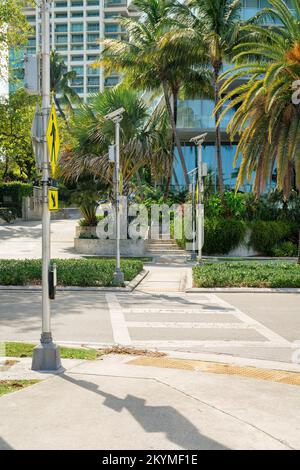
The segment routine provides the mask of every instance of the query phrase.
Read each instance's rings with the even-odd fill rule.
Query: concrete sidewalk
[[[151,293],[168,292],[185,292],[186,288],[192,287],[192,270],[191,266],[166,264],[147,264],[145,268],[149,271],[147,275],[136,289],[137,292]]]
[[[90,362],[84,361],[70,368],[58,376],[52,376],[38,384],[0,398],[0,449],[171,449],[300,449],[300,400],[299,387],[248,378],[172,369],[162,369],[129,364],[133,357],[109,356],[101,360]]]

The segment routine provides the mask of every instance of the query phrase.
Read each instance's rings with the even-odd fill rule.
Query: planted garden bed
[[[115,270],[115,260],[109,259],[57,259],[52,261],[57,264],[57,279],[58,285],[63,286],[94,287],[107,287],[112,285],[113,277]],[[0,285],[13,286],[37,285],[41,284],[42,268],[41,260],[0,260]],[[140,260],[126,259],[121,261],[121,268],[124,273],[125,281],[130,281],[142,271],[144,263]]]
[[[272,262],[258,262],[250,261],[248,262],[235,262],[213,263],[208,263],[202,266],[195,266],[193,269],[193,275],[194,287],[204,288],[215,287],[249,287],[272,288],[300,288],[300,265],[293,263],[270,261]]]

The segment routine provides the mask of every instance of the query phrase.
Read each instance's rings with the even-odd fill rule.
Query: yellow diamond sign
[[[52,175],[53,179],[55,176],[56,170],[60,144],[58,127],[57,120],[56,110],[53,104],[49,118],[46,136],[49,151],[49,155]]]
[[[58,190],[52,188],[48,190],[48,205],[49,211],[55,211],[59,210],[58,203]]]

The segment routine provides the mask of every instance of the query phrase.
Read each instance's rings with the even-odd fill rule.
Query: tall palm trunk
[[[224,191],[223,174],[222,162],[221,151],[221,135],[220,126],[218,122],[220,114],[219,111],[215,113],[215,119],[216,141],[216,157],[218,176],[218,188],[221,195],[223,195]],[[215,106],[217,106],[219,102],[219,86],[218,81],[220,69],[220,64],[214,65],[214,80],[215,102]]]
[[[172,177],[173,172],[174,160],[175,145],[175,141],[173,133],[172,132],[171,149],[171,158],[169,172],[167,179],[164,197],[165,200],[168,199]],[[177,129],[177,125],[178,105],[178,92],[177,90],[175,91],[174,89],[173,94],[173,101],[174,119],[176,127]]]
[[[177,132],[176,123],[174,117],[174,113],[171,105],[170,98],[167,85],[164,81],[163,84],[163,88],[167,111],[169,116],[171,126],[173,135],[174,137],[176,148],[177,148],[180,159],[184,177],[186,187],[187,185],[188,187],[189,182],[187,169],[179,137]]]
[[[53,97],[55,104],[61,116],[66,123],[67,123],[67,119],[65,114],[64,111],[63,111],[58,99],[57,98],[55,94],[54,93]]]

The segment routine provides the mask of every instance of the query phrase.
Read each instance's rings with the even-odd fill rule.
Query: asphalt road
[[[161,293],[146,293],[140,292],[126,293],[81,291],[73,292],[58,292],[56,300],[52,302],[52,325],[54,337],[57,342],[71,344],[121,344],[152,349],[179,351],[199,353],[206,352],[287,362],[291,362],[294,349],[300,348],[300,294],[187,294],[179,292],[165,294]],[[0,341],[39,341],[41,326],[41,297],[39,292],[11,291],[0,290]]]

